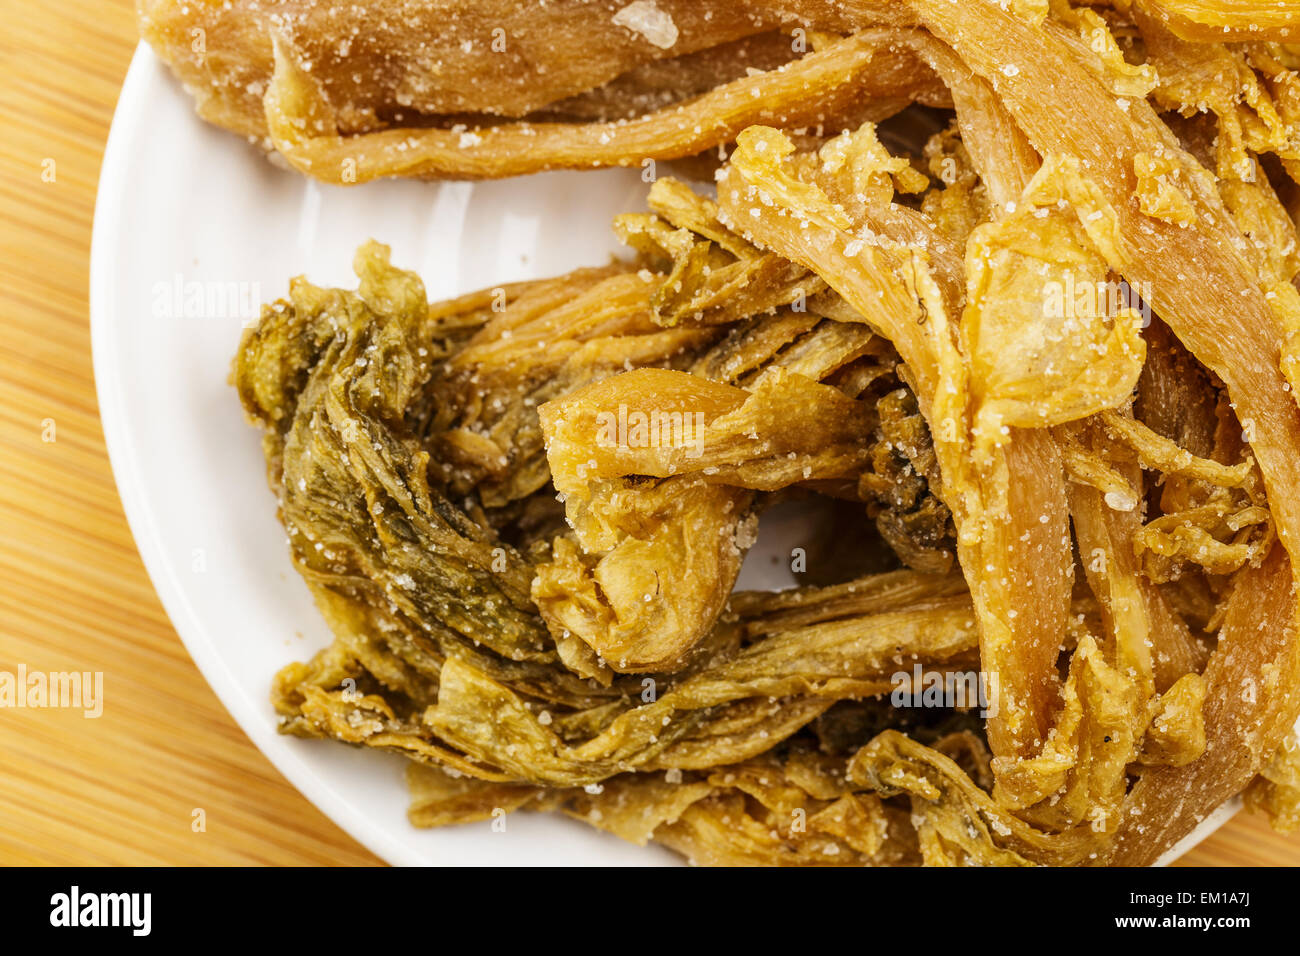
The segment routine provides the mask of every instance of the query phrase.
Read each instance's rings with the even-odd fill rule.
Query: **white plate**
[[[549,276],[583,265],[601,264],[618,248],[608,226],[615,213],[642,208],[645,188],[635,171],[557,173],[487,184],[382,182],[349,189],[326,186],[272,166],[256,149],[194,117],[191,101],[143,44],[133,59],[118,105],[103,165],[94,224],[90,295],[95,376],[107,445],[126,514],[153,583],[188,651],[243,731],[308,799],[371,851],[393,864],[665,864],[677,859],[661,847],[638,848],[556,815],[514,814],[501,834],[482,824],[428,831],[408,825],[402,758],[278,735],[267,689],[276,670],[325,646],[330,636],[290,561],[265,478],[259,435],[246,424],[227,376],[243,323],[261,303],[285,295],[289,278],[303,273],[319,284],[356,286],[350,265],[355,248],[370,236],[392,245],[394,263],[420,272],[432,300],[503,282]],[[745,567],[746,586],[773,586],[766,557],[760,551]],[[1202,839],[1233,812],[1231,807],[1204,822],[1192,837]],[[186,300],[191,282],[214,301],[194,311]],[[231,300],[221,313],[220,290]]]

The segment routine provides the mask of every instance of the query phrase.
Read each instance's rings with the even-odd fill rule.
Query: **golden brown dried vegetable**
[[[358,252],[358,291],[322,290],[299,279],[244,337],[233,378],[263,441],[294,560],[336,635],[329,649],[280,673],[273,693],[284,731],[395,751],[411,759],[412,822],[439,826],[526,808],[558,810],[640,844],[655,839],[704,864],[1148,864],[1236,793],[1286,827],[1296,823],[1295,723],[1300,710],[1300,624],[1294,556],[1300,546],[1300,252],[1297,248],[1300,76],[1289,5],[1151,0],[1122,4],[951,2],[701,5],[656,0],[619,19],[624,3],[548,4],[546,11],[415,3],[418,16],[466,13],[429,66],[400,28],[381,28],[352,54],[331,45],[341,24],[289,0],[273,7],[146,4],[145,28],[215,121],[269,140],[294,166],[335,182],[395,175],[495,176],[558,166],[634,164],[732,143],[713,196],[659,177],[646,211],[616,220],[629,260],[429,305],[420,282],[373,244]],[[861,549],[879,548],[889,569],[770,594],[732,590],[764,510],[788,499],[834,499],[860,519]],[[522,82],[476,46],[495,18],[506,25],[508,48],[559,68]],[[219,42],[195,58],[179,42],[187,25],[202,22]],[[786,55],[777,36],[798,28],[810,45]],[[590,59],[560,55],[580,35],[592,42]]]

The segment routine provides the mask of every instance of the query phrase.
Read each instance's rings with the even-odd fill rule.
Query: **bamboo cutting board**
[[[67,710],[0,710],[0,864],[372,864],[378,862],[296,792],[241,733],[202,679],[164,615],[139,559],[119,504],[99,425],[92,375],[86,298],[92,213],[100,161],[117,95],[136,41],[130,0],[0,0],[6,34],[0,41],[0,671],[104,671],[106,689],[103,716],[93,720]],[[1242,813],[1182,861],[1202,865],[1299,865],[1300,837],[1279,837],[1259,818]],[[199,809],[205,827],[193,827]]]

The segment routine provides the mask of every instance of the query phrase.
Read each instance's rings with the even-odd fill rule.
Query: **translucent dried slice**
[[[1085,65],[1079,47],[1049,22],[1035,31],[988,3],[955,6],[935,0],[913,0],[928,26],[994,87],[1038,150],[1074,155],[1092,182],[1108,197],[1119,218],[1123,275],[1150,288],[1152,304],[1192,353],[1226,383],[1259,461],[1282,542],[1293,549],[1300,530],[1300,503],[1289,491],[1300,477],[1300,411],[1280,365],[1281,322],[1265,295],[1254,258],[1221,202],[1212,180],[1181,148],[1145,102],[1132,98],[1118,100]],[[1251,607],[1231,604],[1220,644],[1207,668],[1206,725],[1211,735],[1205,756],[1183,768],[1148,771],[1130,794],[1110,859],[1118,862],[1146,862],[1193,825],[1198,816],[1247,784],[1264,754],[1273,752],[1300,709],[1300,663],[1289,561],[1277,551],[1259,567],[1243,570],[1234,597],[1245,589],[1256,594]],[[1160,142],[1180,163],[1181,184],[1197,212],[1197,228],[1186,228],[1141,214],[1130,188],[1133,156]],[[1277,690],[1239,700],[1243,679],[1260,685],[1267,679]],[[1228,699],[1234,699],[1232,718],[1211,719],[1226,710]],[[1243,649],[1245,631],[1257,634],[1253,648]],[[1054,105],[1069,102],[1069,118]]]
[[[870,423],[859,404],[833,387],[774,366],[747,391],[687,373],[657,369],[639,369],[584,387],[539,408],[555,487],[563,495],[581,494],[596,479],[636,476],[659,478],[690,474],[710,483],[770,491],[808,480],[857,476],[865,462]]]
[[[1300,38],[1300,6],[1290,0],[1143,0],[1142,7],[1150,10],[1161,18],[1173,32],[1188,39],[1210,43],[1221,43],[1236,40],[1272,39],[1293,42]]]
[[[1274,756],[1243,794],[1247,807],[1267,813],[1274,827],[1283,832],[1293,832],[1300,827],[1300,744],[1294,733],[1289,735]]]
[[[264,97],[268,133],[277,151],[296,169],[325,181],[352,184],[390,176],[484,178],[517,175],[546,169],[628,165],[693,155],[727,141],[752,123],[775,122],[792,127],[814,126],[846,113],[862,118],[890,116],[917,97],[935,93],[928,71],[907,51],[892,52],[850,37],[772,71],[736,79],[690,101],[634,120],[584,124],[522,122],[480,126],[473,130],[415,127],[383,129],[351,136],[342,134],[339,115],[315,77],[301,66],[302,57],[284,37],[274,36],[275,66]],[[816,99],[806,95],[811,88],[822,92]]]
[[[538,566],[531,596],[558,643],[575,637],[596,653],[600,663],[620,672],[673,672],[685,664],[692,649],[709,634],[738,575],[743,557],[755,535],[750,492],[691,478],[672,478],[659,482],[606,481],[567,502],[569,518],[577,539],[557,538],[550,560]],[[600,668],[583,668],[588,676],[597,676]]]

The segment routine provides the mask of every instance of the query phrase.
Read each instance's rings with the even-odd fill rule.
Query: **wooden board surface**
[[[0,864],[372,864],[378,862],[298,794],[241,733],[199,674],[171,627],[151,587],[122,513],[100,430],[92,375],[87,307],[88,263],[93,206],[101,156],[116,98],[135,43],[133,5],[127,0],[0,0],[6,32],[0,40],[0,671],[104,671],[107,690],[103,716],[91,720],[69,710],[0,710]],[[1260,819],[1243,812],[1181,862],[1205,865],[1300,865],[1300,837],[1279,837]],[[201,808],[206,829],[196,833],[191,823]]]

